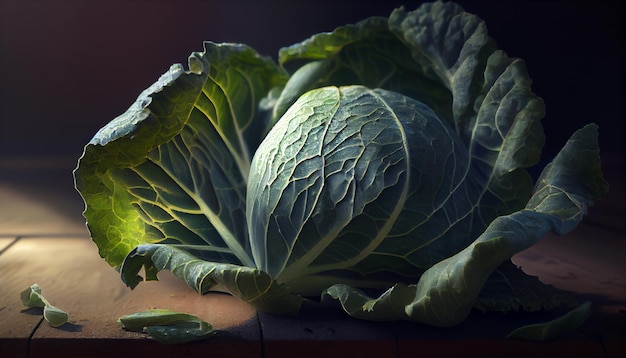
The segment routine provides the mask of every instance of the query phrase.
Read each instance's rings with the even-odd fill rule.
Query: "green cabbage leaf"
[[[191,54],[188,69],[176,64],[140,95],[127,111],[102,128],[87,145],[75,171],[75,183],[85,202],[88,228],[101,256],[121,273],[122,280],[132,288],[144,280],[156,280],[159,270],[170,270],[197,292],[226,291],[265,312],[297,315],[304,298],[335,299],[350,316],[375,321],[408,320],[438,326],[453,326],[463,321],[473,309],[507,312],[520,309],[529,311],[579,305],[572,296],[523,273],[509,261],[513,255],[530,247],[550,231],[565,235],[581,221],[589,206],[608,191],[600,169],[597,126],[592,123],[577,131],[535,181],[526,170],[539,162],[544,139],[541,121],[544,115],[544,101],[533,93],[524,62],[496,48],[483,21],[451,2],[436,2],[408,11],[399,7],[388,18],[372,17],[281,49],[276,63],[244,45],[205,42],[204,51]],[[510,337],[550,339],[583,322],[590,307],[585,303],[561,319],[517,330]]]

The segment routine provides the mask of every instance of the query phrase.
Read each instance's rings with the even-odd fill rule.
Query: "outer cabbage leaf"
[[[562,336],[566,333],[574,332],[581,327],[590,315],[591,311],[591,302],[587,301],[564,315],[549,321],[540,323],[527,325],[516,329],[508,334],[506,337],[536,341],[545,341],[555,339]]]
[[[189,59],[189,71],[183,71],[182,65],[175,65],[153,85],[142,93],[134,104],[123,114],[101,129],[87,146],[75,172],[76,186],[86,202],[85,215],[91,235],[107,263],[117,267],[131,250],[140,244],[163,243],[185,249],[206,260],[253,265],[245,222],[245,191],[251,155],[258,145],[263,128],[258,128],[266,114],[259,110],[258,103],[274,87],[283,85],[287,77],[270,59],[261,57],[251,49],[242,45],[220,45],[207,42],[203,53],[193,53]]]
[[[521,311],[532,312],[575,307],[581,303],[578,295],[541,282],[538,277],[529,275],[510,261],[506,261],[496,269],[487,280],[476,300],[474,307],[482,312],[491,311],[507,313],[513,311]]]
[[[499,217],[490,224],[486,231],[464,250],[434,265],[423,274],[416,285],[397,284],[375,300],[347,285],[335,285],[326,290],[326,295],[339,300],[349,314],[359,318],[377,320],[393,320],[402,319],[422,322],[438,326],[448,326],[458,324],[466,318],[474,304],[488,276],[503,262],[519,252],[531,246],[551,230],[562,235],[572,230],[582,219],[583,215],[594,200],[606,193],[607,186],[601,175],[597,142],[597,129],[595,125],[589,125],[575,133],[551,164],[544,169],[531,198],[524,209],[508,215]],[[395,316],[388,313],[395,312]]]
[[[201,294],[205,294],[212,290],[217,291],[225,291],[252,305],[261,311],[279,314],[296,314],[299,310],[302,300],[300,296],[290,293],[289,289],[272,278],[266,273],[255,268],[230,264],[215,263],[199,259],[188,253],[170,245],[155,244],[138,246],[127,256],[121,268],[122,281],[132,289],[144,279],[137,275],[143,266],[146,273],[146,280],[157,280],[157,273],[162,270],[167,269],[179,278],[185,281],[189,287]]]
[[[481,73],[487,56],[495,50],[494,42],[489,38],[485,24],[478,16],[464,12],[459,5],[452,2],[437,1],[430,3],[426,3],[415,10],[408,12],[401,8],[394,10],[389,19],[390,29],[406,42],[410,49],[414,59],[421,67],[427,76],[438,79],[453,95],[452,111],[454,123],[459,133],[464,132],[474,115],[474,100],[478,95],[481,89]]]
[[[451,93],[440,81],[425,76],[421,65],[412,58],[410,48],[389,29],[388,19],[380,17],[371,17],[354,24],[342,26],[329,33],[319,33],[302,42],[283,48],[279,52],[279,63],[293,73],[282,92],[274,109],[273,119],[278,120],[295,100],[306,91],[325,86],[342,86],[359,84],[371,88],[380,88],[400,93],[423,102],[443,118],[451,119],[450,105],[452,101]]]

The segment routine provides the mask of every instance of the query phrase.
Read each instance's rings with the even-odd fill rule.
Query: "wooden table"
[[[555,341],[538,343],[502,338],[504,330],[515,328],[515,324],[500,316],[473,313],[467,321],[457,327],[440,329],[405,322],[393,323],[372,323],[349,318],[336,307],[306,306],[299,317],[291,318],[258,313],[251,307],[226,294],[215,293],[200,297],[167,272],[160,273],[160,282],[143,283],[132,291],[122,284],[118,274],[101,259],[85,228],[81,212],[84,205],[72,186],[72,162],[53,159],[34,162],[6,159],[0,162],[0,357],[151,357],[155,356],[198,357],[443,357],[451,356],[516,357],[540,356],[625,357],[626,352],[623,341],[626,336],[626,259],[623,176],[610,177],[611,195],[593,209],[583,225],[566,237],[548,236],[534,247],[516,256],[514,262],[547,283],[580,293],[593,302],[593,314],[582,329]],[[210,340],[182,345],[163,345],[142,334],[124,331],[117,323],[117,317],[150,308],[165,308],[194,314],[213,324],[220,332]],[[35,282],[39,284],[47,300],[69,313],[71,322],[55,330],[42,320],[41,312],[33,309],[24,310],[18,293]]]

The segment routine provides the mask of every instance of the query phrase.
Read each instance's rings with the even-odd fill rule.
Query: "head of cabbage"
[[[451,2],[425,3],[414,11],[397,8],[388,18],[372,17],[281,49],[278,64],[244,45],[204,43],[204,51],[191,54],[188,71],[176,64],[142,94],[128,110],[101,129],[87,146],[75,172],[75,183],[86,204],[85,215],[91,235],[102,257],[121,272],[122,280],[132,288],[144,279],[136,275],[144,266],[147,280],[155,280],[159,270],[168,269],[197,291],[224,290],[266,312],[296,315],[303,300],[313,297],[336,299],[351,316],[372,320],[408,320],[439,326],[460,324],[472,310],[532,310],[553,308],[564,302],[560,291],[529,278],[509,261],[513,255],[533,245],[550,230],[564,235],[578,224],[589,206],[608,190],[600,170],[596,125],[590,124],[576,132],[535,181],[525,169],[539,162],[544,136],[540,120],[544,114],[543,101],[533,93],[523,60],[508,57],[489,37],[483,21]],[[588,312],[588,305],[574,311],[578,321]],[[532,298],[519,294],[525,289],[543,293]],[[511,284],[499,285],[503,276]]]

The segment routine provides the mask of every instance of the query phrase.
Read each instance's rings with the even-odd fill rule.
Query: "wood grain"
[[[5,307],[0,313],[0,337],[21,342],[31,336],[30,354],[37,357],[56,356],[82,356],[87,353],[110,357],[113,349],[144,354],[150,351],[162,353],[168,350],[178,350],[158,343],[139,333],[124,331],[117,322],[117,318],[123,315],[152,308],[163,308],[195,314],[213,325],[219,331],[216,337],[202,344],[190,344],[187,349],[191,355],[209,350],[235,356],[258,356],[260,349],[260,333],[255,310],[250,306],[228,295],[218,293],[201,296],[194,292],[181,281],[166,272],[160,274],[160,281],[142,283],[133,291],[123,285],[117,272],[106,264],[97,254],[95,245],[88,238],[21,238],[0,256],[0,271],[2,275],[0,282],[2,302],[6,302]],[[39,284],[45,297],[54,305],[69,313],[70,322],[56,329],[44,322],[34,331],[41,319],[40,312],[35,311],[23,312],[18,294],[34,282]],[[103,347],[93,352],[94,345]]]
[[[318,357],[342,355],[348,357],[455,357],[459,356],[508,357],[545,356],[626,357],[626,261],[624,257],[626,246],[623,217],[623,179],[613,191],[616,195],[593,209],[585,223],[566,236],[547,235],[536,245],[512,258],[528,273],[537,276],[545,283],[576,292],[593,303],[593,315],[582,329],[555,341],[540,343],[503,339],[504,335],[519,325],[519,318],[474,313],[459,326],[443,329],[407,322],[365,322],[347,317],[337,306],[307,304],[298,317],[282,317],[257,312],[251,307],[226,294],[216,293],[200,296],[168,272],[159,274],[160,281],[142,283],[134,290],[128,289],[121,281],[118,273],[102,260],[87,233],[81,213],[83,205],[72,186],[68,170],[28,168],[0,175],[0,357],[172,357]],[[162,345],[142,334],[124,331],[117,322],[117,317],[150,308],[165,308],[194,314],[211,323],[220,333],[206,341],[174,346]],[[52,304],[70,313],[70,322],[56,330],[41,320],[41,310],[24,310],[18,294],[36,281],[41,286],[44,295]],[[543,317],[529,317],[528,322]]]

